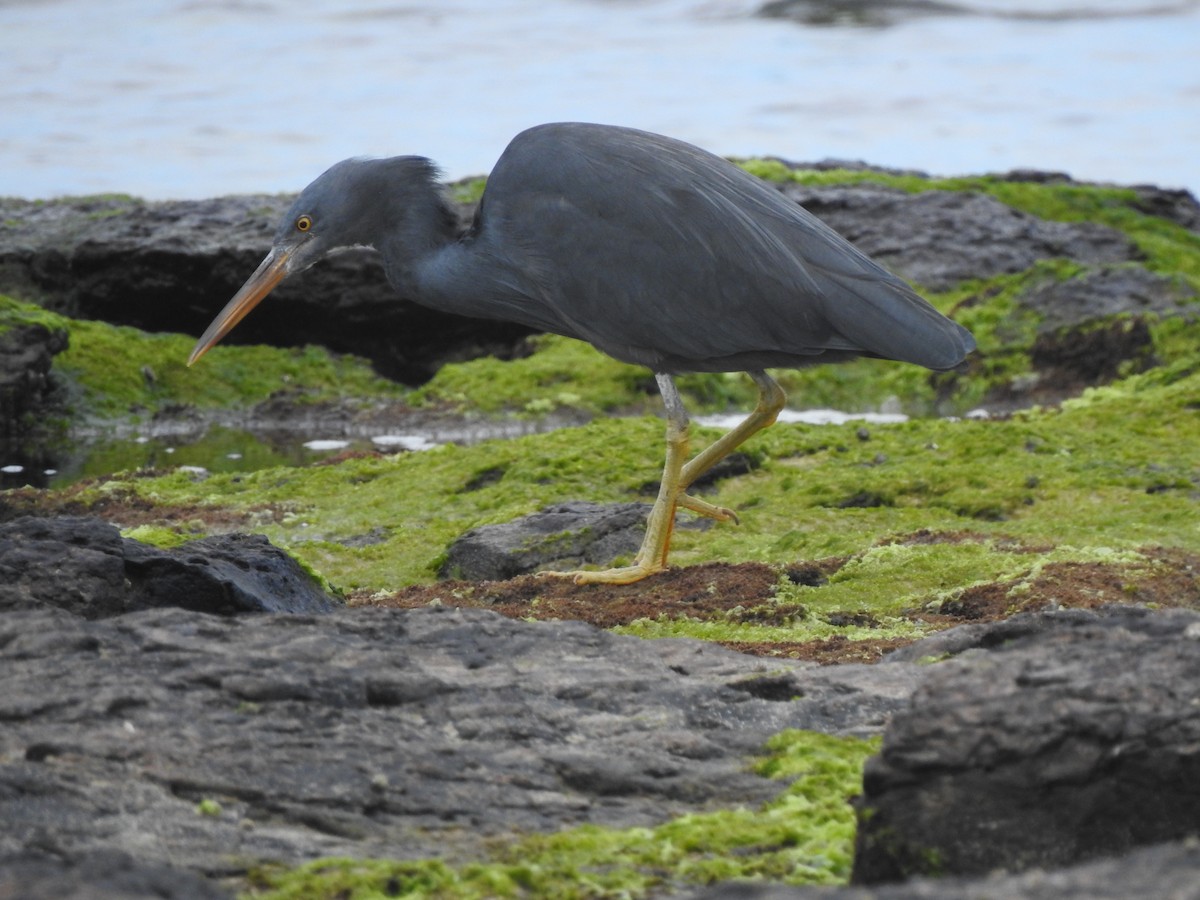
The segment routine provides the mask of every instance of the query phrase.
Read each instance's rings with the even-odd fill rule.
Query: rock
[[[502,580],[548,568],[573,569],[585,564],[608,565],[616,556],[635,553],[640,547],[650,506],[642,503],[599,504],[585,501],[572,501],[551,506],[513,521],[471,529],[453,542],[439,571],[439,577],[473,580]]]
[[[51,375],[53,357],[68,347],[68,337],[65,331],[38,324],[23,324],[0,329],[0,437],[10,438],[34,427],[38,416],[47,410],[57,392],[57,385]]]
[[[1054,402],[1079,391],[1158,364],[1150,325],[1154,317],[1195,316],[1197,293],[1185,280],[1165,277],[1139,267],[1101,266],[1064,281],[1049,279],[1019,295],[1016,302],[1039,317],[1038,332],[1030,352],[1033,373],[1013,383],[1011,389],[1018,406],[1034,402]]]
[[[402,611],[364,608],[323,615],[217,617],[181,609],[145,610],[93,621],[56,609],[17,609],[0,616],[0,722],[0,858],[25,859],[51,852],[72,867],[91,854],[116,849],[134,853],[140,864],[235,876],[264,860],[293,865],[319,856],[476,858],[491,836],[552,831],[582,823],[627,827],[661,822],[691,811],[763,802],[776,796],[784,784],[754,775],[745,762],[785,727],[844,733],[878,733],[924,672],[920,666],[810,668],[796,662],[753,658],[698,641],[624,638],[577,622],[530,623],[484,611],[441,608]]]
[[[0,611],[56,606],[84,618],[103,618],[138,609],[175,606],[220,615],[248,612],[328,612],[338,606],[295,561],[261,535],[230,534],[198,539],[173,550],[163,550],[122,536],[116,527],[98,518],[68,517],[51,518],[24,517],[0,525]]]
[[[971,9],[961,5],[933,0],[903,0],[883,2],[879,0],[768,0],[760,5],[755,15],[765,18],[786,19],[810,26],[849,25],[877,28],[893,26],[921,17],[971,14]]]
[[[1114,319],[1089,325],[1039,333],[1029,353],[1035,373],[1015,381],[1008,387],[1013,394],[1022,394],[1025,403],[1059,399],[1077,394],[1084,388],[1108,383],[1121,376],[1147,370],[1158,363],[1154,350],[1154,340],[1147,320],[1134,318]]]
[[[0,230],[0,291],[77,318],[96,319],[158,332],[169,331],[199,335],[252,272],[268,250],[275,227],[293,198],[285,196],[251,195],[196,201],[151,202],[115,197],[34,202],[0,198],[0,219],[13,224]],[[370,358],[382,373],[408,383],[424,382],[445,362],[489,354],[510,357],[530,330],[498,322],[483,323],[420,307],[397,296],[387,283],[376,253],[354,249],[320,263],[302,277],[283,284],[228,338],[228,342],[295,346],[312,343]]]
[[[1137,267],[1117,266],[1102,266],[1065,281],[1048,281],[1022,294],[1016,302],[1040,316],[1039,332],[1052,332],[1067,328],[1073,329],[1115,316],[1126,314],[1139,317],[1148,314],[1167,316],[1196,313],[1197,292],[1181,279],[1162,276]]]
[[[955,657],[932,666],[909,707],[892,718],[879,756],[867,762],[853,881],[870,885],[920,874],[981,875],[1000,868],[1011,872],[1063,866],[1200,833],[1200,715],[1193,686],[1200,681],[1200,613],[1116,607],[1098,611],[1028,614],[989,626],[964,626],[900,651],[885,668],[915,657],[951,653]]]
[[[1132,898],[1171,898],[1175,900],[1198,900],[1200,896],[1200,845],[1194,840],[1139,849],[1115,858],[1061,869],[1036,870],[1016,875],[1000,874],[974,880],[955,878],[918,878],[902,884],[881,885],[870,888],[831,888],[752,884],[721,884],[693,895],[694,900],[1086,900],[1128,900]]]
[[[1132,188],[1137,196],[1134,207],[1147,214],[1164,218],[1194,232],[1200,231],[1200,201],[1188,190],[1163,188],[1152,185],[1137,185]]]
[[[1067,258],[1089,265],[1135,261],[1142,256],[1134,243],[1121,232],[1103,225],[1048,221],[1017,210],[988,195],[966,191],[932,190],[914,193],[872,185],[813,187],[790,183],[779,188],[876,260],[903,276],[930,290],[946,290],[964,281],[1025,271],[1040,259]]]
[[[49,855],[42,857],[35,855],[0,860],[0,897],[24,900],[232,900],[233,895],[197,875],[166,866],[142,864],[126,854],[113,851],[99,851],[66,861]]]
[[[453,542],[439,571],[439,577],[472,580],[504,580],[547,569],[571,570],[587,564],[608,565],[621,555],[632,555],[640,548],[650,505],[641,503],[618,503],[600,504],[587,501],[570,501],[551,506],[509,522],[479,527],[466,532]],[[709,472],[695,484],[702,487],[745,464],[743,455],[726,462],[719,473]],[[711,526],[711,520],[678,516],[675,528],[704,530]]]

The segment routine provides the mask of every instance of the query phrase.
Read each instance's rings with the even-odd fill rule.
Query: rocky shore
[[[1200,555],[1194,553],[1200,478],[1193,386],[1200,359],[1191,335],[1200,271],[1200,205],[1181,192],[1077,185],[1062,176],[1028,172],[928,190],[897,186],[919,176],[822,165],[804,171],[845,173],[841,184],[782,180],[779,187],[883,262],[932,292],[961,292],[954,314],[971,313],[989,330],[964,379],[985,379],[992,412],[1089,394],[1074,404],[935,434],[935,424],[790,434],[719,475],[709,488],[765,519],[761,555],[727,551],[737,564],[695,561],[629,588],[574,587],[525,574],[565,557],[592,563],[628,552],[642,496],[634,479],[555,507],[551,477],[518,474],[532,452],[577,469],[566,439],[536,438],[522,451],[450,451],[444,464],[383,456],[224,480],[176,472],[117,474],[67,489],[0,493],[0,898],[463,896],[658,896],[720,898],[1200,897]],[[0,292],[69,318],[196,334],[256,264],[285,197],[167,204],[108,197],[40,204],[0,200]],[[368,356],[381,373],[412,382],[481,351],[520,357],[523,334],[440,316],[392,298],[370,256],[345,254],[244,324],[240,340],[322,344]],[[0,400],[10,423],[70,394],[54,364],[68,339],[53,326],[0,332]],[[448,479],[442,516],[401,535],[402,504],[362,522],[323,524],[321,509],[377,504],[364,490],[395,475],[401,484]],[[416,584],[372,568],[390,541],[438,543]],[[806,532],[773,530],[767,506],[846,536],[807,553]],[[1020,192],[1055,197],[1069,212],[1031,213]],[[503,501],[528,511],[530,484],[546,510],[495,517]],[[635,421],[594,425],[610,447],[616,430],[644,428]],[[703,548],[715,535],[687,532],[683,548]],[[938,476],[964,479],[958,495]]]

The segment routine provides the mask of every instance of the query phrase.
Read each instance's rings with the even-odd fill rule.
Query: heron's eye
[[[296,230],[303,232],[307,232],[313,227],[313,219],[308,215],[301,215],[296,221],[295,226]]]

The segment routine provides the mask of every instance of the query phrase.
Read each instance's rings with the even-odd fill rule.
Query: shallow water
[[[570,412],[536,418],[495,418],[447,417],[433,421],[420,415],[389,425],[324,425],[304,422],[274,423],[201,424],[187,421],[81,429],[63,447],[24,447],[18,442],[8,446],[0,442],[0,489],[26,487],[61,488],[86,478],[123,471],[152,470],[178,467],[196,474],[249,472],[269,467],[308,465],[340,454],[419,452],[449,443],[471,444],[490,439],[505,439],[581,425],[587,418]],[[908,417],[897,411],[848,413],[832,409],[784,410],[777,421],[821,426],[859,420],[865,424],[888,424],[906,421]],[[728,430],[744,419],[746,411],[695,416],[698,425]]]
[[[816,27],[750,15],[760,4],[749,0],[454,0],[285,3],[281,0],[112,0],[0,0],[0,194],[34,197],[113,191],[160,198],[299,189],[334,160],[357,154],[421,153],[437,159],[451,177],[486,173],[512,134],[533,123],[567,118],[621,123],[672,134],[727,155],[775,154],[804,161],[836,156],[951,175],[1029,167],[1066,171],[1079,178],[1200,188],[1200,2],[1192,0],[967,1],[964,14],[917,17],[892,27]]]

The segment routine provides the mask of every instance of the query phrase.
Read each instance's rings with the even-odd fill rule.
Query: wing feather
[[[730,163],[687,144],[634,130],[581,124],[559,124],[532,129],[515,138],[490,177],[484,199],[486,220],[480,236],[494,266],[507,262],[514,283],[512,305],[528,307],[528,318],[551,330],[588,340],[612,355],[663,370],[738,368],[807,364],[828,356],[866,355],[907,361],[937,369],[955,366],[975,344],[967,331],[940,314],[904,282],[882,268],[810,213]]]

